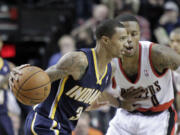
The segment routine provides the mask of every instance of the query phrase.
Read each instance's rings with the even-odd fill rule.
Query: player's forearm
[[[180,55],[175,52],[175,51],[168,47],[166,47],[162,45],[155,45],[152,47],[151,56],[152,62],[155,67],[157,71],[161,72],[165,71],[163,70],[168,68],[170,69],[175,70],[180,66]]]
[[[56,66],[52,66],[50,67],[45,71],[48,75],[50,79],[51,82],[56,81],[56,80],[64,78],[66,75],[67,77],[67,72],[65,70],[57,69]]]
[[[120,101],[112,95],[106,92],[104,92],[100,95],[102,96],[97,97],[99,98],[95,100],[86,110],[87,111],[97,110],[98,109],[103,106],[108,105],[118,108],[120,107]]]
[[[103,92],[103,96],[104,100],[108,101],[110,105],[117,108],[118,107],[120,107],[119,101],[117,97],[115,97],[111,94],[107,92]]]
[[[55,64],[57,65],[52,66],[45,71],[49,76],[51,81],[52,82],[56,80],[61,79],[69,75],[70,75],[74,78],[73,79],[77,80],[82,77],[85,72],[88,65],[88,62],[86,56],[83,52],[71,52],[66,54]]]
[[[97,105],[96,101],[95,103],[94,101],[92,104],[85,109],[85,111],[91,111],[99,109],[101,106]]]
[[[180,68],[180,55],[175,52],[174,51],[174,55],[173,53],[170,57],[167,58],[165,62],[168,64],[168,68],[172,69],[173,70],[177,70],[178,68],[179,66]]]

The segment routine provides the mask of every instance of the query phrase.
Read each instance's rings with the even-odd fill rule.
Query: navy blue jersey
[[[0,113],[6,113],[7,111],[7,94],[6,90],[0,89],[0,99],[1,97],[0,102]],[[7,61],[2,59],[1,57],[0,60],[0,77],[4,77],[5,76],[10,72],[10,68]]]
[[[74,129],[76,125],[81,113],[100,95],[110,82],[112,69],[110,64],[107,65],[104,73],[100,79],[97,69],[96,57],[94,49],[82,49],[79,51],[83,51],[86,55],[88,60],[88,66],[84,75],[81,79],[81,80],[76,81],[70,76],[66,77],[63,79],[53,82],[50,94],[46,100],[35,107],[34,110],[39,114],[49,118],[49,119],[57,121],[63,129],[70,131]]]
[[[6,76],[10,71],[10,67],[9,66],[8,61],[1,58],[0,59],[0,75]]]

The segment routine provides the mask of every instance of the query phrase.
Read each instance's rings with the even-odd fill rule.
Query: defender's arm
[[[180,55],[178,54],[172,49],[163,45],[160,45],[156,44],[152,46],[151,53],[151,57],[152,63],[154,67],[158,72],[163,73],[164,70],[170,68],[168,69],[176,70],[180,65]]]

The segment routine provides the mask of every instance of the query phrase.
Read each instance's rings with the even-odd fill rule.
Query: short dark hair
[[[116,17],[115,20],[119,22],[133,21],[134,21],[138,23],[138,21],[137,19],[134,15],[130,14],[125,13],[127,14],[123,14]]]
[[[97,40],[101,39],[102,36],[106,36],[110,38],[112,37],[112,36],[115,32],[115,28],[118,27],[125,28],[124,25],[119,22],[116,21],[111,19],[107,19],[109,20],[106,20],[102,22],[97,26],[96,30],[95,34],[96,32],[96,36]]]

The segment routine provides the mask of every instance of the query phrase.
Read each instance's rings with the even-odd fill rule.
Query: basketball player
[[[176,70],[180,65],[180,56],[174,51],[170,48],[165,46],[146,41],[140,41],[140,28],[136,18],[132,15],[127,14],[118,16],[115,20],[122,23],[126,28],[128,33],[128,43],[126,47],[122,53],[122,57],[118,59],[114,59],[117,69],[115,75],[115,82],[120,89],[122,100],[128,100],[129,97],[127,93],[133,92],[133,89],[140,86],[144,88],[146,92],[139,97],[149,97],[149,99],[145,101],[139,101],[135,103],[141,104],[139,108],[134,111],[128,111],[124,109],[118,109],[116,114],[114,118],[110,121],[110,126],[107,132],[107,135],[174,135],[174,126],[177,119],[177,115],[175,111],[171,106],[173,102],[174,98],[173,86],[172,81],[172,70]]]
[[[127,46],[127,32],[123,25],[114,20],[108,20],[98,25],[96,32],[97,43],[95,49],[81,49],[80,51],[72,52],[66,54],[59,60],[57,64],[47,69],[46,71],[49,76],[52,83],[52,88],[50,94],[46,100],[35,107],[33,111],[28,115],[25,126],[25,134],[28,135],[70,135],[72,130],[74,129],[81,114],[101,93],[106,88],[109,83],[111,79],[111,72],[115,70],[111,66],[110,61],[115,57],[120,57],[123,46]],[[10,83],[12,83],[14,79],[18,80],[18,76],[21,74],[17,67],[11,74]]]
[[[7,93],[8,88],[9,90],[8,85],[8,79],[10,71],[10,70],[13,66],[14,65],[1,57],[0,58],[0,135],[14,135],[14,132],[12,122],[8,114],[7,101],[8,100]],[[3,45],[3,43],[1,39],[0,40],[0,51]]]
[[[179,27],[175,28],[175,29],[171,31],[169,38],[170,38],[169,42],[169,46],[173,49],[179,54],[180,54],[180,27]],[[176,97],[176,101],[175,103],[178,114],[178,120],[180,117],[180,67],[175,71],[173,73],[175,87],[177,91],[175,91],[176,96],[174,97]],[[178,133],[180,133],[180,124],[178,128]]]
[[[169,45],[172,49],[174,49],[179,55],[180,53],[180,27],[179,27],[175,28],[175,29],[171,31],[169,38],[170,38]],[[173,74],[174,76],[176,87],[178,91],[178,94],[180,94],[180,77],[179,79],[180,75],[179,77],[180,73],[180,66],[176,71],[172,72],[175,74]],[[180,109],[180,105],[178,108]]]

